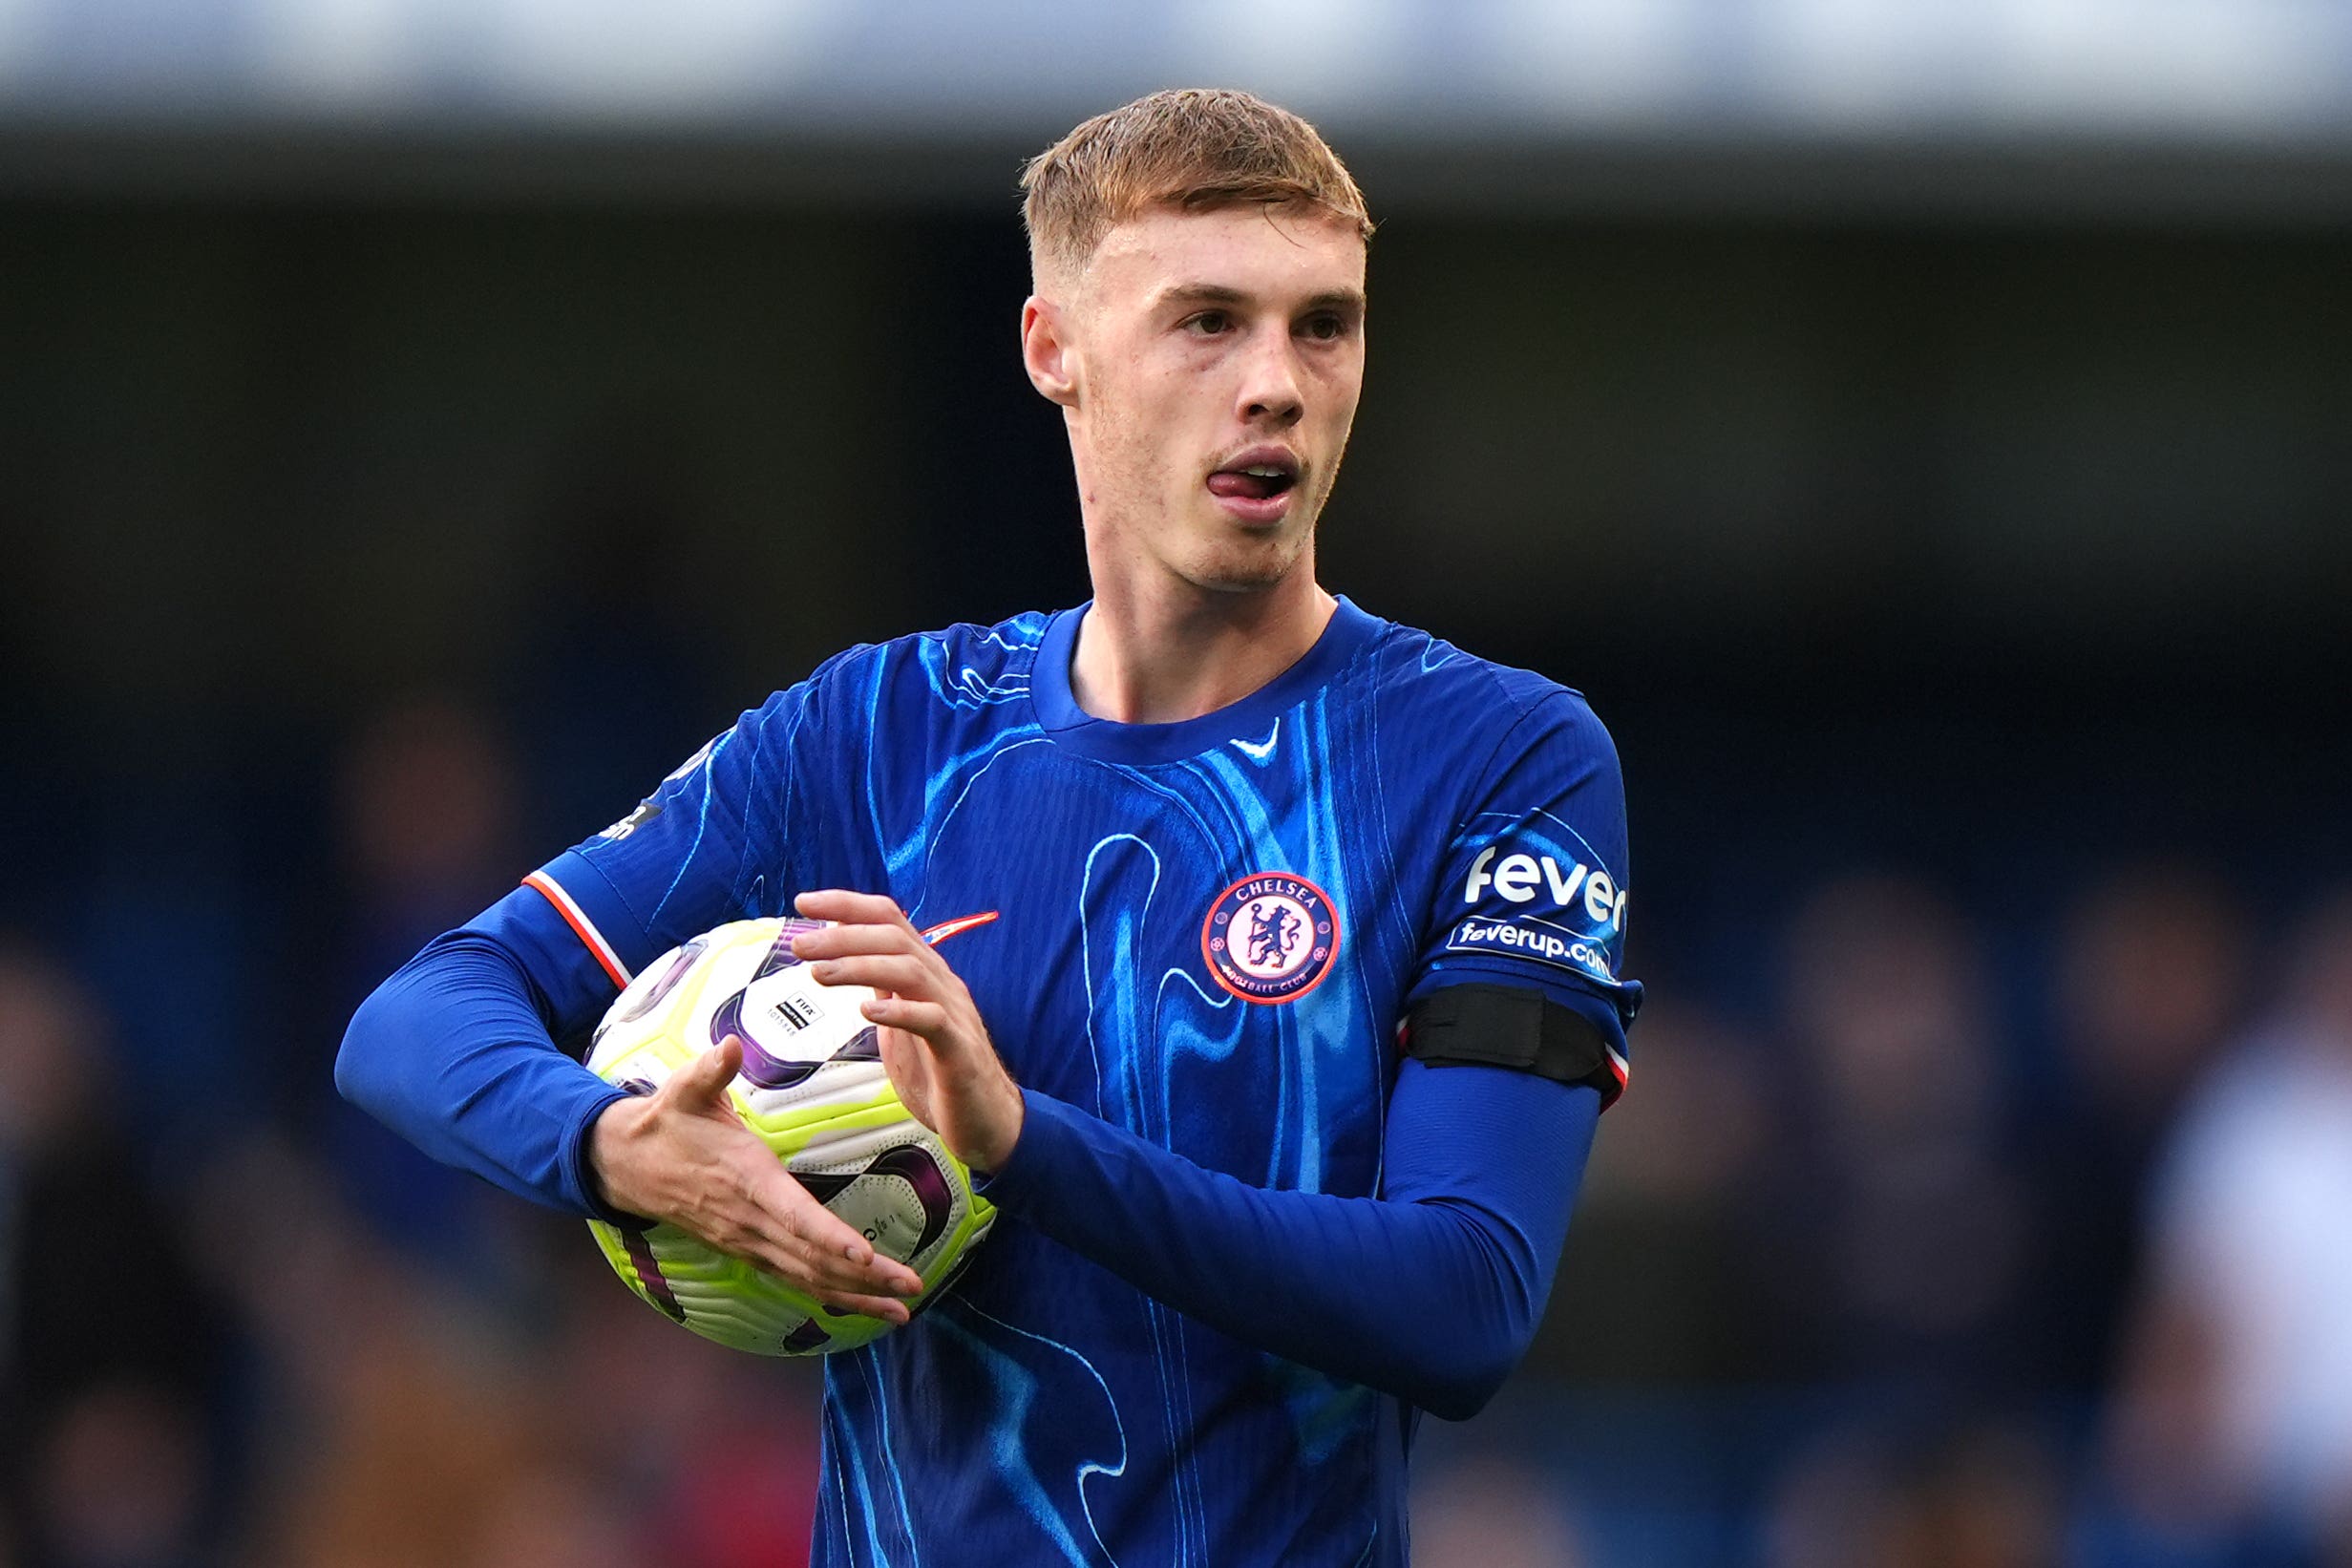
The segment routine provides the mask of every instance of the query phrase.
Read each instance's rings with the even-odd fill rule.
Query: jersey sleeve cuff
[[[651,1228],[652,1220],[613,1208],[604,1198],[589,1158],[590,1134],[598,1118],[614,1103],[627,1097],[627,1091],[600,1082],[600,1090],[586,1092],[565,1129],[560,1157],[567,1197],[581,1213],[622,1230],[635,1232]]]
[[[611,880],[578,850],[568,850],[522,879],[547,900],[617,989],[625,987],[632,976],[658,954]]]
[[[1085,1112],[1024,1087],[1024,1118],[1020,1136],[1002,1169],[993,1173],[972,1172],[974,1191],[1004,1212],[1018,1214],[1034,1202],[1039,1192],[1052,1190],[1057,1184],[1057,1175],[1084,1146],[1084,1134],[1076,1121]]]

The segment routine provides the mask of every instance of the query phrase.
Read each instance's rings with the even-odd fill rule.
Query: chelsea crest
[[[1332,901],[1316,884],[1287,873],[1260,872],[1234,881],[1212,904],[1202,927],[1202,952],[1211,974],[1226,991],[1250,1003],[1275,1004],[1290,1001],[1310,991],[1328,975],[1340,946],[1339,927]]]

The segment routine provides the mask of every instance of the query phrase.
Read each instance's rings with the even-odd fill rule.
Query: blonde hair
[[[1361,192],[1341,160],[1309,123],[1287,111],[1238,90],[1163,90],[1087,120],[1027,163],[1020,178],[1034,277],[1077,276],[1110,229],[1155,206],[1196,211],[1246,203],[1311,205],[1354,225],[1367,244],[1374,228]]]

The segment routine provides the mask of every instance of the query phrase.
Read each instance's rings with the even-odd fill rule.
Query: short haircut
[[[1197,212],[1237,204],[1307,204],[1352,224],[1368,244],[1373,228],[1362,193],[1342,162],[1312,126],[1298,116],[1240,91],[1189,89],[1161,91],[1089,119],[1024,166],[1024,214],[1035,278],[1077,277],[1112,228],[1156,206]]]

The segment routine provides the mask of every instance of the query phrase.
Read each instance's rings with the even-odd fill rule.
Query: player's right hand
[[[741,1041],[731,1035],[675,1072],[653,1093],[616,1101],[598,1116],[589,1131],[588,1160],[606,1201],[619,1210],[674,1225],[713,1248],[754,1263],[837,1310],[857,1311],[902,1324],[910,1314],[902,1298],[921,1291],[921,1277],[903,1264],[877,1253],[866,1240],[810,1195],[743,1122],[726,1091],[741,1066]]]

